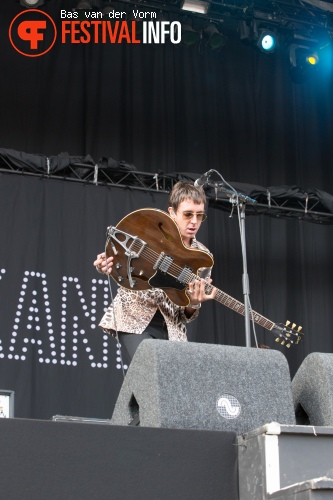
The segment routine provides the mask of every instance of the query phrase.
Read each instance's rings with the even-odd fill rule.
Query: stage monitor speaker
[[[137,350],[123,382],[111,421],[115,425],[130,425],[134,423],[147,427],[154,427],[232,431],[241,434],[273,421],[293,425],[295,421],[289,369],[285,356],[279,351],[240,347],[192,343],[173,342],[160,340],[144,340]]]
[[[304,360],[295,375],[292,381],[292,392],[294,400],[297,422],[301,425],[333,426],[333,354],[327,353],[310,353]]]

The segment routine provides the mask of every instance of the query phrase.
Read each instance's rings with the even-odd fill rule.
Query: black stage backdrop
[[[60,414],[99,417],[111,417],[114,402],[122,380],[122,371],[118,369],[116,341],[104,334],[97,325],[110,300],[107,278],[96,272],[92,264],[96,254],[104,249],[107,223],[117,223],[125,214],[143,206],[164,206],[165,195],[157,196],[138,191],[101,188],[68,182],[5,174],[0,177],[1,234],[2,240],[0,261],[1,315],[0,373],[1,387],[15,390],[15,415],[22,417],[50,418],[53,414]]]
[[[323,71],[315,78],[300,84],[294,83],[289,76],[288,52],[282,48],[269,56],[252,47],[243,45],[235,32],[235,38],[230,37],[224,50],[217,53],[203,47],[190,49],[182,45],[82,44],[61,43],[61,27],[60,10],[75,7],[76,1],[48,0],[43,8],[57,24],[59,36],[53,48],[45,56],[33,58],[25,57],[15,51],[9,42],[8,28],[15,15],[23,10],[16,1],[7,0],[3,2],[0,24],[2,77],[0,83],[0,114],[1,147],[50,156],[67,150],[70,155],[91,155],[96,161],[103,156],[131,162],[141,171],[163,171],[167,173],[177,171],[202,172],[214,168],[222,172],[227,180],[267,186],[296,184],[305,188],[309,186],[332,192],[332,170],[329,166],[333,151],[332,137],[333,113],[331,58],[325,62]]]
[[[164,44],[155,46],[62,44],[59,38],[51,51],[42,57],[30,58],[18,54],[9,43],[8,28],[15,15],[22,11],[18,1],[5,0],[0,17],[0,36],[2,75],[0,81],[0,115],[1,147],[50,156],[66,151],[73,156],[91,155],[96,162],[104,156],[126,161],[144,172],[204,172],[212,168],[221,172],[227,180],[265,186],[297,185],[304,188],[313,187],[332,193],[333,111],[331,59],[317,77],[301,83],[290,80],[287,54],[280,49],[269,57],[231,38],[221,53]],[[0,179],[1,236],[0,271],[0,388],[16,390],[16,416],[46,418],[58,413],[94,417],[110,417],[122,379],[114,340],[105,337],[96,325],[109,298],[106,280],[95,273],[91,263],[103,247],[106,227],[134,209],[145,207],[166,207],[167,196],[163,194],[16,175],[4,173]],[[290,320],[303,325],[305,336],[303,344],[289,351],[285,350],[293,374],[307,354],[314,351],[332,352],[332,286],[331,272],[332,246],[331,227],[294,220],[281,220],[260,216],[247,217],[246,230],[252,307],[275,322]],[[222,289],[242,301],[242,266],[237,218],[210,207],[209,216],[199,237],[215,255],[214,282]],[[244,345],[244,319],[219,304],[207,303],[190,331],[191,341]],[[76,1],[49,0],[44,7],[61,30],[60,9],[71,9]],[[260,343],[276,347],[270,334],[258,329]]]

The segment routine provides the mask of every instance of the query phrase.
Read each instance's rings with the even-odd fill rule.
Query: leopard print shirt
[[[152,289],[141,291],[134,291],[119,287],[117,294],[113,302],[106,311],[99,325],[105,333],[114,334],[115,330],[122,332],[137,334],[143,333],[153,318],[157,309],[159,309],[164,318],[167,328],[169,341],[187,341],[186,328],[185,324],[193,320],[199,315],[199,309],[196,309],[189,319],[183,310],[186,308],[175,305],[166,295],[162,289]],[[191,243],[191,247],[200,249],[209,252],[208,249],[194,238]],[[202,278],[210,278],[211,268],[201,268],[199,274]]]

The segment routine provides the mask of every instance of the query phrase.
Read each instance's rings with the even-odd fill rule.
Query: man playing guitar
[[[133,290],[120,285],[116,297],[105,313],[99,325],[105,332],[119,338],[126,363],[129,364],[140,342],[145,339],[162,339],[174,341],[187,341],[186,330],[186,324],[198,316],[201,303],[214,298],[217,290],[211,286],[208,294],[205,285],[211,282],[210,276],[211,268],[202,267],[198,273],[199,277],[189,282],[186,291],[190,300],[189,304],[185,306],[180,306],[171,301],[164,291],[160,288],[153,288],[142,290]],[[206,198],[204,190],[200,187],[196,187],[193,183],[180,181],[175,184],[170,194],[168,210],[170,216],[177,225],[183,244],[186,248],[203,250],[209,254],[208,248],[196,240],[196,235],[206,216],[205,212]],[[100,253],[93,264],[98,271],[104,274],[111,274],[114,262],[114,256],[106,257],[105,253]]]

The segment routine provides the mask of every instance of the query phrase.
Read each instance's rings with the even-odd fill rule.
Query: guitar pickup
[[[153,267],[153,269],[158,269],[162,272],[165,273],[167,273],[174,259],[170,256],[167,255],[163,252],[162,251]]]
[[[185,265],[181,272],[177,278],[177,282],[178,281],[183,284],[189,282],[189,278],[191,278],[192,277],[193,269]]]

